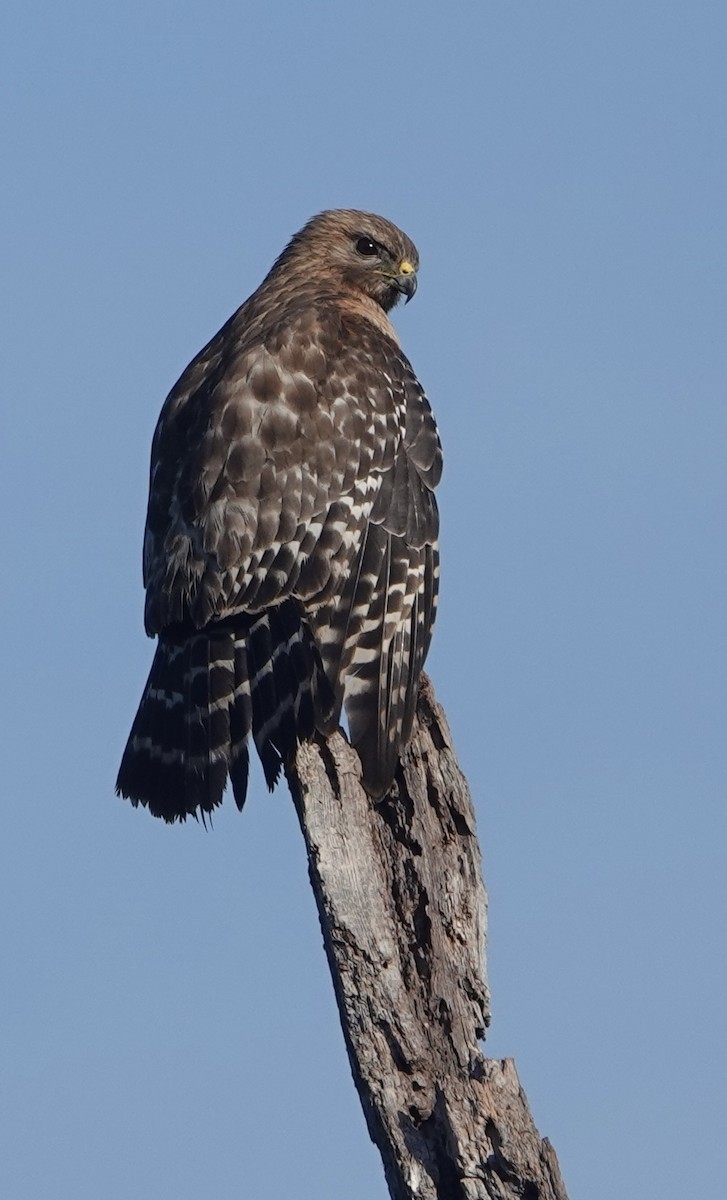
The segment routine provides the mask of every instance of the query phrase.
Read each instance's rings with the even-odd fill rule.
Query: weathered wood
[[[390,794],[373,804],[360,785],[360,762],[341,734],[301,747],[288,778],[308,850],[309,867],[351,1066],[371,1136],[381,1153],[392,1200],[567,1200],[554,1150],[537,1132],[512,1061],[485,1060],[478,1044],[490,1019],[485,969],[486,903],[472,803],[467,784],[457,764],[446,719],[426,678],[422,685],[414,734]]]

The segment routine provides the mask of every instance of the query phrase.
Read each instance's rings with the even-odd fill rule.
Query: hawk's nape
[[[382,795],[392,783],[400,753],[410,735],[419,683],[435,616],[438,578],[438,512],[433,492],[441,473],[441,449],[430,407],[386,315],[402,295],[414,295],[418,255],[406,234],[374,214],[339,209],[316,216],[293,238],[261,285],[187,368],[165,402],[154,436],[144,554],[147,633],[158,638],[156,654],[120,767],[116,790],[168,821],[210,812],[220,803],[228,776],[239,808],[246,798],[249,740],[255,744],[271,788],[300,742],[335,728],[343,705],[370,795]]]

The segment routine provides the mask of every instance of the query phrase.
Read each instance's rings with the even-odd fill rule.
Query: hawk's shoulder
[[[384,494],[371,518],[391,526],[391,532],[409,532],[416,542],[436,536],[436,509],[430,495],[438,470],[439,443],[429,407],[410,365],[395,340],[359,313],[349,311],[336,295],[300,293],[268,310],[253,298],[236,313],[190,364],[166,399],[154,436],[144,558],[147,630],[152,634],[171,623],[190,619],[198,626],[226,612],[230,605],[253,602],[249,576],[266,572],[265,602],[275,584],[293,586],[300,527],[318,521],[322,539],[328,527],[340,527],[340,505],[370,508],[381,490]],[[287,551],[277,577],[270,558],[285,542]],[[396,514],[406,493],[406,518]]]

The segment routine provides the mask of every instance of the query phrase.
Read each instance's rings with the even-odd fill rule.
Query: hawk
[[[379,215],[337,209],[316,215],[293,237],[261,284],[189,365],[164,402],[153,439],[143,559],[146,632],[157,639],[155,657],[119,770],[116,792],[170,822],[212,812],[221,799],[229,775],[238,808],[245,802],[251,737],[271,788],[301,742],[336,728],[343,707],[369,795],[379,797],[389,788],[412,726],[419,681],[432,633],[438,585],[438,512],[434,491],[441,474],[441,446],[430,406],[387,315],[401,297],[412,298],[417,285],[418,251],[405,233]]]

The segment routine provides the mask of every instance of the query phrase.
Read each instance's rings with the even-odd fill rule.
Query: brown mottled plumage
[[[436,607],[438,514],[433,492],[441,472],[441,448],[429,405],[386,315],[403,294],[410,298],[416,286],[417,250],[404,233],[378,215],[338,209],[315,216],[290,242],[263,282],[186,369],[164,404],[153,440],[144,558],[146,632],[160,640],[121,764],[116,790],[169,821],[211,811],[220,801],[229,774],[239,808],[246,795],[249,736],[255,741],[270,787],[300,741],[336,727],[343,704],[370,794],[378,796],[391,785],[399,753],[409,738],[421,669],[428,649]]]

